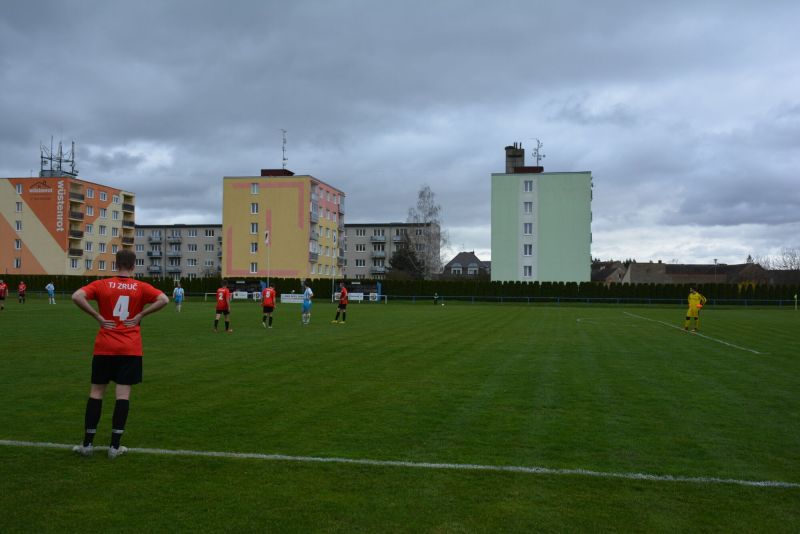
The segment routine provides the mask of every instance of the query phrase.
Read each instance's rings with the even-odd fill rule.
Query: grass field
[[[704,309],[701,337],[680,330],[684,308],[483,304],[350,304],[347,325],[332,325],[334,304],[316,302],[311,326],[301,327],[299,305],[279,305],[272,331],[261,328],[259,305],[236,301],[232,314],[233,334],[212,333],[213,305],[194,298],[179,315],[172,306],[144,320],[145,382],[134,388],[124,444],[135,450],[112,462],[101,452],[84,459],[65,449],[0,444],[0,532],[87,531],[430,532],[635,531],[797,532],[800,528],[800,313],[787,309]],[[11,299],[0,316],[0,440],[76,445],[81,438],[95,323],[63,298],[55,307],[38,297],[21,306]],[[151,454],[135,448],[290,455],[296,460]],[[555,470],[541,473],[426,467],[425,463],[534,467]],[[96,444],[108,444],[113,399],[108,392]],[[313,462],[305,457],[408,462],[402,465]],[[636,472],[681,480],[624,478]],[[789,486],[750,486],[747,481],[784,482]],[[588,470],[604,476],[557,470]]]

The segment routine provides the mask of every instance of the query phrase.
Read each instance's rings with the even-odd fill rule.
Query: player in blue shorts
[[[305,280],[303,284],[305,289],[304,289],[302,309],[302,315],[301,317],[303,326],[310,324],[312,300],[313,296],[313,292],[310,287],[310,280]]]
[[[177,312],[180,312],[182,304],[184,297],[184,290],[181,286],[180,282],[176,282],[176,286],[173,291],[173,299],[175,303]]]

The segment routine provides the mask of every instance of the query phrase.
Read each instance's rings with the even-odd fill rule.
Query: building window
[[[93,242],[89,241],[86,241],[84,246],[84,250],[88,252],[92,252],[93,250]]]
[[[106,251],[106,243],[102,242],[100,242],[99,245],[99,253],[105,253]]]
[[[258,223],[255,223],[251,222],[250,225],[250,234],[258,234]]]
[[[144,230],[142,229],[136,229],[136,237],[144,237]]]
[[[138,267],[144,267],[145,263],[145,260],[142,258],[137,258],[135,262],[135,265]]]
[[[168,263],[169,266],[174,267],[179,267],[181,262],[180,258],[169,258]]]
[[[366,229],[364,228],[358,228],[360,229],[356,229],[356,236],[361,237],[366,236]]]
[[[16,184],[15,189],[16,187],[16,193],[18,194],[22,194],[23,190],[22,184]]]
[[[107,235],[107,227],[103,225],[99,225],[99,235],[103,236]]]
[[[20,213],[21,212],[22,212],[23,203],[21,202],[16,202],[16,212]]]
[[[117,227],[112,227],[111,232],[112,237],[119,237],[119,228]]]
[[[415,251],[419,252],[423,252],[425,249],[425,244],[423,243],[416,243],[415,246]]]
[[[107,270],[106,269],[106,261],[104,260],[99,260],[98,263],[98,270],[103,271]]]
[[[107,201],[107,193],[103,191],[100,191],[99,193],[99,197],[100,201]]]
[[[91,259],[86,259],[85,262],[85,269],[90,270],[92,269],[92,263],[93,263]]]
[[[120,197],[117,195],[113,195],[112,198],[112,203],[116,204],[120,204]]]
[[[205,237],[214,237],[215,235],[215,230],[213,229],[205,229]]]
[[[365,267],[366,263],[364,262],[367,260],[363,259],[356,259],[355,262],[355,266],[358,267]]]
[[[93,234],[93,224],[89,223],[88,222],[85,226],[85,234],[89,234],[89,235]]]
[[[107,209],[105,208],[100,208],[100,218],[105,219],[107,218]]]
[[[523,223],[523,234],[526,235],[532,235],[532,223]]]
[[[197,237],[197,229],[187,229],[188,237]]]
[[[205,260],[204,262],[204,266],[207,267],[214,267],[214,261],[212,260]]]
[[[366,250],[366,244],[356,244],[355,247],[355,251],[358,252],[365,252]]]
[[[257,253],[258,251],[258,242],[251,242],[250,247],[250,252],[253,253]]]
[[[417,236],[421,236],[424,235],[424,229],[420,228],[417,228],[415,231],[415,235]]]
[[[21,231],[22,229],[22,221],[20,220],[15,220],[15,227],[16,231]]]
[[[251,183],[251,194],[258,194],[259,192],[259,184],[257,183]]]
[[[196,252],[198,248],[198,247],[196,243],[189,243],[191,244],[187,244],[187,251],[192,252]]]
[[[250,265],[250,273],[253,274],[257,273],[257,262],[251,262]]]
[[[70,268],[73,269],[78,269],[79,265],[79,260],[76,258],[70,258]]]
[[[94,207],[92,206],[86,206],[86,215],[89,216],[94,216]]]
[[[531,266],[525,265],[527,266],[523,266],[523,277],[532,277],[532,266]]]
[[[119,249],[118,245],[114,244],[112,244],[111,248],[111,252],[112,254],[116,254],[117,253]]]
[[[212,244],[205,244],[204,249],[207,252],[213,252],[215,248],[216,247]]]
[[[374,229],[373,232],[373,236],[377,237],[381,237],[385,235],[384,230],[385,229]]]
[[[88,199],[92,199],[95,197],[93,188],[89,188],[88,187],[86,196]]]
[[[151,237],[155,237],[160,238],[161,236],[161,230],[159,229],[157,230],[151,230]]]
[[[15,258],[14,259],[14,268],[17,269],[21,269],[21,258],[17,258],[19,257]]]
[[[523,247],[523,255],[526,256],[532,256],[533,248],[532,249],[532,244],[524,244]]]
[[[17,250],[21,250],[21,240],[19,239],[15,239],[14,242],[14,249]]]
[[[251,208],[251,214],[257,214],[259,211],[259,207],[258,203],[251,203],[250,210]]]
[[[524,192],[532,192],[533,190],[533,181],[531,180],[525,180],[524,183]]]
[[[112,210],[112,220],[119,220],[120,218],[120,212],[115,210]]]
[[[144,252],[144,245],[142,244],[136,244],[135,247],[135,252]]]
[[[461,275],[462,273],[462,267],[460,266],[453,266],[451,269],[451,274],[456,275]]]
[[[116,272],[117,270],[117,265],[115,261],[112,261],[111,264],[111,271]]]
[[[188,260],[187,258],[187,266],[192,267],[196,267],[197,265],[197,259],[193,258],[189,258]]]
[[[197,278],[197,274],[195,273],[189,273],[188,275],[188,279],[193,280]]]
[[[533,202],[529,201],[523,202],[524,212],[525,213],[529,214],[533,212]]]

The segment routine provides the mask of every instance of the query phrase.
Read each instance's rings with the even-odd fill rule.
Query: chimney
[[[525,163],[525,155],[521,143],[514,143],[513,146],[505,146],[506,158],[506,174],[512,174],[516,171],[514,169],[518,167],[524,167]]]

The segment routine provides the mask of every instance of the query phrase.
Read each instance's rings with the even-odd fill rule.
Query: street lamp
[[[716,270],[717,268],[717,260],[716,258],[712,261],[714,261],[714,293],[715,299],[718,293],[717,288]]]

